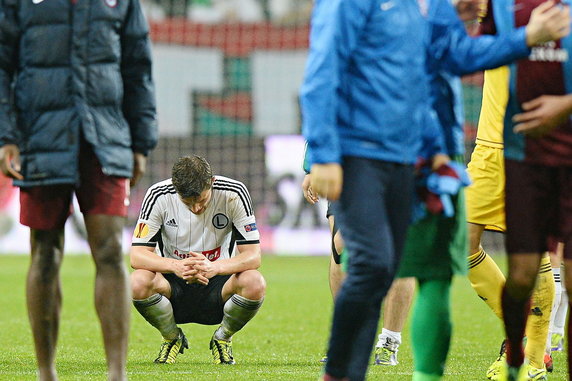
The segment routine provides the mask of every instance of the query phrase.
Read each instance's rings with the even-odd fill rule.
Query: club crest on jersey
[[[257,226],[256,223],[250,223],[252,224],[245,225],[244,228],[246,232],[256,231],[257,230]]]
[[[149,232],[149,227],[147,224],[143,223],[139,223],[136,227],[133,234],[135,238],[143,238],[147,236]]]
[[[229,222],[229,220],[227,216],[221,213],[218,213],[213,217],[212,222],[213,226],[218,229],[223,229],[228,226]]]
[[[103,1],[107,4],[106,5],[113,8],[117,6],[118,0],[105,0]]]

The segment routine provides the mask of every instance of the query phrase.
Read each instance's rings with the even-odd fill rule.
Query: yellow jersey
[[[491,70],[485,71],[484,80],[482,103],[478,125],[476,141],[477,144],[483,145],[495,148],[503,148],[503,130],[505,110],[508,100],[509,72],[508,65]]]

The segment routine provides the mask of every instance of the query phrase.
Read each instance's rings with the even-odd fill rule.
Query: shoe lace
[[[178,339],[176,339],[171,346],[171,349],[170,347],[168,355],[168,359],[170,362],[174,362],[175,361],[178,354],[179,354],[181,345],[182,345],[182,341]]]
[[[381,362],[389,362],[391,361],[391,357],[394,353],[395,352],[386,347],[379,347],[377,353]]]
[[[216,353],[218,354],[217,358],[223,362],[229,362],[233,360],[232,351],[232,346],[231,342],[222,341],[216,340],[214,340],[214,344],[216,348]]]
[[[164,361],[167,359],[173,360],[176,356],[177,355],[172,353],[176,351],[171,351],[171,350],[176,343],[177,343],[178,339],[173,339],[175,340],[164,340],[161,346],[159,354],[157,358],[157,360]]]
[[[507,341],[505,338],[502,343],[499,352],[499,358],[503,356],[506,352],[506,349]]]
[[[382,347],[385,348],[390,351],[390,352],[395,353],[400,343],[388,337],[385,342],[385,343],[382,344]]]

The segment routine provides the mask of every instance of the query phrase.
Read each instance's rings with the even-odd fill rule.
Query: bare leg
[[[481,241],[485,226],[471,223],[468,223],[467,226],[468,226],[469,246],[469,255],[476,253],[481,249]]]
[[[508,276],[506,282],[505,288],[508,293],[515,298],[520,299],[525,299],[530,298],[533,288],[534,288],[539,268],[541,257],[545,254],[541,253],[524,253],[522,254],[512,254],[508,256]]]
[[[330,256],[329,275],[329,283],[331,292],[334,299],[338,293],[345,277],[341,264],[337,264],[334,260],[333,255]],[[340,231],[337,231],[333,239],[334,243],[337,253],[341,253],[344,249],[344,243]],[[333,232],[334,224],[334,216],[330,215],[328,219],[329,224],[331,233]]]
[[[378,336],[375,352],[375,365],[398,365],[397,357],[398,349],[402,342],[401,333],[409,312],[415,288],[415,278],[395,278],[383,302],[383,328],[381,332]]]
[[[401,332],[408,316],[415,289],[415,278],[396,278],[393,282],[384,300],[383,313],[383,328],[396,332]]]
[[[345,275],[342,269],[342,265],[335,263],[334,259],[330,255],[329,276],[329,284],[333,299],[336,297],[340,289],[344,279],[345,279]]]
[[[524,360],[524,353],[522,350],[522,341],[529,311],[531,293],[534,287],[539,269],[542,253],[519,253],[508,255],[508,275],[502,296],[502,300],[503,316],[507,338],[507,363],[512,367],[520,367]]]
[[[96,267],[95,294],[95,306],[101,325],[108,368],[108,379],[113,381],[126,380],[126,362],[130,316],[130,292],[125,264],[121,245],[122,233],[125,221],[123,217],[100,215],[86,215],[85,217],[88,239]]]
[[[64,233],[63,229],[45,231],[31,229],[31,261],[27,278],[27,300],[28,314],[33,334],[40,381],[52,381],[57,380],[57,376],[54,362],[55,358],[60,316],[62,298],[59,274],[63,255],[64,239]]]

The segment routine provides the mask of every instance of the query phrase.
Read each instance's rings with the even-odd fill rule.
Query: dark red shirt
[[[507,117],[505,121],[505,154],[508,158],[552,166],[572,166],[572,126],[569,117],[566,122],[556,128],[549,134],[541,138],[534,138],[516,135],[512,131],[514,125],[511,121],[512,115],[518,112],[522,112],[519,105],[544,95],[563,95],[567,93],[565,84],[566,80],[565,75],[572,77],[572,73],[565,73],[564,64],[569,58],[570,53],[568,48],[559,40],[533,48],[529,57],[518,61],[511,66],[511,90],[510,97],[517,107],[511,107],[511,100],[507,108]],[[483,20],[481,30],[483,34],[495,34],[500,29],[497,24],[505,15],[498,15],[495,23],[495,12],[513,12],[514,27],[524,26],[528,23],[532,10],[545,0],[515,0],[511,11],[501,7],[493,8],[489,0],[489,11]],[[509,0],[503,4],[512,4]]]

